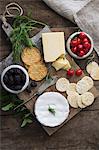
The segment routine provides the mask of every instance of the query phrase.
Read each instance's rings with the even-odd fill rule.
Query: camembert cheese
[[[65,54],[65,45],[64,36],[64,32],[51,32],[47,33],[42,33],[43,50],[44,54],[44,58],[45,62],[52,62],[56,60],[58,58],[63,54]]]

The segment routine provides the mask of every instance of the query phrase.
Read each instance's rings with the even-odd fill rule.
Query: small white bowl
[[[3,71],[1,75],[1,81],[2,85],[4,88],[6,90],[11,93],[16,94],[20,93],[25,90],[29,83],[29,76],[27,71],[26,70],[26,69],[19,65],[11,65],[7,67],[6,67]],[[3,78],[5,74],[8,70],[12,69],[13,68],[17,68],[23,71],[26,76],[26,81],[24,85],[21,90],[17,90],[17,91],[9,89],[5,84],[3,80]]]
[[[71,35],[70,36],[67,41],[66,46],[67,46],[67,50],[71,56],[77,59],[83,59],[87,57],[92,53],[94,45],[93,42],[93,38],[92,40],[91,36],[86,33],[85,33],[89,39],[91,43],[91,47],[88,53],[85,55],[81,57],[78,56],[71,51],[70,44],[71,41],[75,36],[80,34],[82,32],[76,32]]]

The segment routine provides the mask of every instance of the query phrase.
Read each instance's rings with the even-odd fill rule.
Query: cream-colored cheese
[[[44,58],[45,62],[52,62],[56,60],[58,58],[63,54],[65,54],[65,45],[64,36],[64,32],[52,32],[48,33],[42,33],[43,50],[44,54]]]
[[[67,70],[71,68],[71,66],[69,62],[66,58],[61,58],[57,59],[54,63],[53,61],[52,65],[56,70],[57,71],[61,69],[63,69]]]

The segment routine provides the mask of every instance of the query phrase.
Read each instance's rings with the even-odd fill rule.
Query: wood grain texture
[[[0,113],[1,121],[0,132],[1,138],[0,149],[3,150],[19,150],[23,149],[28,150],[98,150],[99,148],[99,98],[97,98],[94,104],[91,106],[87,108],[80,113],[71,120],[60,130],[54,134],[50,137],[48,136],[34,118],[33,119],[33,124],[29,125],[29,126],[22,129],[20,127],[20,123],[21,123],[19,118],[12,115],[14,113],[6,113],[2,112]],[[29,10],[32,10],[32,14],[33,18],[44,22],[49,24],[52,27],[57,27],[76,26],[67,20],[58,15],[47,6],[42,0],[16,0],[24,9],[26,15]],[[11,45],[3,31],[0,29],[1,34],[0,39],[0,58],[2,59],[7,55],[8,55],[11,50]],[[2,13],[6,4],[13,1],[14,0],[0,0],[0,14]],[[82,63],[78,61],[78,65],[79,64],[81,68],[85,68],[85,62]],[[95,82],[95,86],[99,91],[99,82]],[[98,62],[98,59],[96,55],[96,59]]]

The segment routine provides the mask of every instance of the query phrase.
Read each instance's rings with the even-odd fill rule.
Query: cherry
[[[75,74],[78,76],[81,76],[83,71],[81,69],[77,69],[79,70],[76,70]]]
[[[77,39],[73,40],[72,40],[70,44],[73,48],[74,47],[78,45],[77,40]]]
[[[74,74],[74,70],[73,69],[69,69],[67,72],[68,77],[69,76],[73,76]]]
[[[81,44],[79,44],[78,47],[79,50],[83,49],[83,45]]]
[[[77,38],[77,43],[80,44],[81,44],[81,39],[79,38]]]
[[[76,53],[77,51],[77,47],[72,47],[71,49],[73,53]]]
[[[80,39],[84,39],[86,36],[87,35],[83,32],[80,32],[79,37]]]
[[[84,38],[83,41],[83,43],[88,42],[89,42],[88,38]]]
[[[90,49],[91,48],[91,44],[89,42],[85,42],[83,45],[86,49]]]
[[[85,52],[82,50],[81,50],[78,55],[81,57],[85,55]]]
[[[89,49],[85,48],[87,49],[83,49],[83,50],[85,53],[86,55],[89,51]]]

